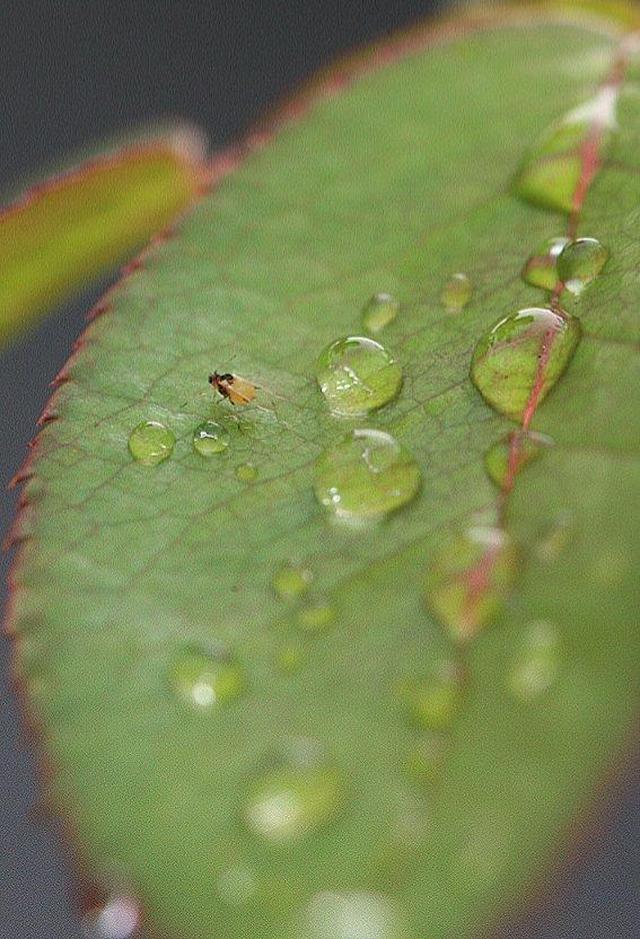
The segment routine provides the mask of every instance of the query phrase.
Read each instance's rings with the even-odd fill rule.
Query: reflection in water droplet
[[[333,413],[342,416],[358,416],[381,407],[395,398],[399,392],[402,382],[402,370],[383,346],[371,339],[363,337],[349,337],[335,341],[327,346],[319,356],[316,367],[317,381]]]
[[[557,263],[558,276],[568,290],[575,295],[579,295],[586,286],[597,277],[604,267],[609,257],[608,249],[595,238],[580,238],[567,244],[559,256]]]
[[[258,476],[258,469],[253,463],[244,463],[237,466],[235,470],[235,475],[240,481],[247,482],[252,482],[256,480]]]
[[[169,670],[169,684],[173,692],[193,707],[205,709],[234,700],[245,690],[245,682],[243,672],[227,653],[221,651],[216,654],[211,654],[197,648],[189,647],[180,651],[171,662]]]
[[[446,738],[441,734],[430,733],[422,736],[411,745],[405,761],[405,769],[409,776],[416,782],[429,785],[434,783],[438,778],[442,770],[446,753]]]
[[[557,631],[553,625],[547,622],[537,622],[530,626],[523,637],[522,646],[515,661],[508,674],[507,685],[512,694],[521,701],[528,702],[536,698],[549,689],[555,680],[559,669],[559,640]]]
[[[532,398],[539,404],[553,387],[567,366],[578,344],[580,337],[580,325],[576,318],[549,308],[526,308],[499,321],[481,337],[474,351],[471,367],[471,378],[486,401],[503,414],[515,419],[522,419]]]
[[[299,611],[297,617],[297,623],[300,629],[309,634],[318,634],[326,631],[335,622],[336,616],[336,610],[329,602],[320,600],[314,604]]]
[[[494,443],[484,455],[484,464],[487,474],[498,487],[503,488],[509,479],[513,480],[518,473],[538,456],[543,448],[551,446],[553,442],[548,436],[529,431],[514,431]]]
[[[380,332],[396,318],[400,309],[400,303],[391,295],[387,293],[377,293],[371,298],[362,311],[362,323],[364,328],[367,332],[376,334]]]
[[[426,581],[426,602],[437,618],[445,625],[455,640],[468,640],[493,620],[499,611],[506,593],[517,573],[517,553],[506,532],[494,528],[474,527],[445,544],[434,558],[428,571]]]
[[[108,898],[100,908],[91,910],[85,918],[83,924],[87,939],[136,939],[139,934],[141,915],[140,907],[132,897],[115,895]]]
[[[449,280],[443,289],[441,296],[442,303],[448,311],[453,312],[461,311],[470,301],[473,293],[473,286],[471,281],[466,273],[455,273]]]
[[[355,520],[376,520],[406,504],[416,495],[420,484],[420,471],[411,454],[386,432],[369,429],[358,429],[353,431],[336,446],[326,451],[316,462],[314,480],[314,492],[319,502],[331,510],[337,517]]]
[[[517,174],[514,184],[515,193],[526,201],[538,206],[570,214],[574,207],[574,200],[582,174],[582,148],[597,126],[599,134],[599,154],[601,159],[612,139],[612,131],[615,126],[615,109],[617,93],[614,87],[607,85],[600,89],[594,98],[567,114],[549,128],[527,154]]]
[[[557,259],[563,249],[571,240],[567,237],[552,237],[541,243],[534,254],[528,259],[522,271],[522,278],[529,284],[549,291],[553,291],[558,281],[557,266]]]
[[[443,730],[450,726],[456,715],[460,704],[460,680],[457,669],[450,663],[442,663],[441,667],[427,677],[406,679],[398,687],[398,691],[404,703],[409,717],[413,723],[426,730]]]
[[[171,456],[175,443],[175,435],[166,427],[157,421],[146,421],[137,425],[132,431],[129,437],[128,445],[131,454],[136,461],[144,465],[157,465]]]
[[[275,768],[256,779],[250,789],[244,808],[245,823],[252,832],[271,844],[282,844],[294,842],[329,824],[339,813],[343,800],[343,789],[338,771],[318,760],[307,761],[296,761]]]
[[[342,893],[324,892],[316,895],[311,901],[307,910],[306,921],[300,933],[302,939],[407,939],[407,933],[402,924],[399,914],[391,900],[379,894],[359,892],[346,892]]]
[[[196,452],[202,456],[207,457],[220,453],[227,449],[230,439],[229,432],[221,425],[213,421],[208,420],[200,424],[195,430],[193,436],[193,447]]]
[[[313,574],[309,569],[291,564],[284,564],[275,574],[272,581],[274,589],[280,598],[286,600],[291,601],[295,600],[308,591],[313,579]]]

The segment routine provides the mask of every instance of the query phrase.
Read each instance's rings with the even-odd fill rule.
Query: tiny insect
[[[250,403],[256,397],[256,387],[248,381],[231,373],[225,373],[221,374],[216,371],[209,376],[209,381],[222,397],[227,398],[233,405],[244,406]]]

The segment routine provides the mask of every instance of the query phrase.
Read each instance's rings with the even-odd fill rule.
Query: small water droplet
[[[517,572],[517,552],[507,533],[500,529],[477,526],[456,537],[444,545],[433,560],[427,574],[426,585],[426,603],[456,640],[468,640],[489,624],[497,614]]]
[[[309,634],[318,634],[324,632],[333,625],[336,619],[336,611],[334,606],[327,601],[320,600],[313,604],[300,610],[297,615],[297,623],[300,629]]]
[[[453,274],[444,287],[441,296],[442,302],[447,310],[451,312],[459,312],[470,302],[473,292],[473,286],[469,276],[462,272]]]
[[[361,416],[386,404],[396,397],[402,384],[402,370],[382,345],[367,337],[348,337],[333,342],[323,350],[317,361],[316,370],[317,382],[333,413],[342,416]]]
[[[489,448],[484,457],[484,464],[487,474],[498,487],[503,488],[509,479],[513,480],[518,473],[538,456],[543,448],[551,446],[553,442],[548,436],[529,431],[515,431],[499,439]]]
[[[130,453],[137,462],[149,466],[156,465],[169,458],[173,451],[175,443],[175,436],[169,429],[160,422],[152,421],[146,421],[137,425],[131,432],[128,442]]]
[[[235,470],[235,475],[240,481],[247,482],[252,482],[256,480],[258,476],[258,469],[253,463],[244,463],[237,466]]]
[[[244,809],[245,823],[252,832],[271,844],[286,844],[300,840],[333,821],[341,809],[343,800],[343,788],[338,771],[312,755],[312,759],[295,760],[271,770],[258,777],[251,786]]]
[[[408,451],[386,432],[370,429],[356,429],[335,446],[320,456],[315,465],[314,492],[319,502],[328,508],[338,517],[355,521],[376,520],[400,508],[412,499],[418,491],[421,477],[417,463]]]
[[[599,151],[601,158],[610,143],[615,122],[616,89],[608,85],[602,87],[594,98],[568,113],[549,127],[526,155],[518,171],[514,184],[515,193],[524,200],[537,206],[569,214],[574,209],[574,199],[580,183],[583,168],[582,161],[582,148],[593,131],[594,126],[599,127],[600,139]]]
[[[429,785],[433,784],[438,778],[442,770],[446,753],[446,738],[441,734],[429,733],[420,737],[410,748],[405,761],[405,768],[408,775],[416,782]]]
[[[195,430],[193,436],[193,447],[196,452],[205,458],[225,451],[229,445],[230,439],[229,432],[221,425],[213,421],[209,420],[200,424]]]
[[[400,304],[395,297],[387,293],[376,293],[367,303],[362,312],[362,323],[364,328],[367,332],[376,334],[380,332],[396,318],[400,309]]]
[[[461,687],[458,671],[452,663],[443,663],[438,670],[426,677],[407,679],[398,685],[398,690],[410,719],[413,723],[425,730],[443,730],[449,727],[453,721],[459,708]]]
[[[522,419],[534,394],[538,404],[546,397],[566,368],[578,344],[580,337],[580,325],[577,319],[563,312],[547,308],[526,308],[501,319],[482,336],[475,348],[471,366],[471,377],[477,388],[488,403],[502,413],[516,420]]]
[[[173,692],[190,705],[199,709],[208,709],[214,706],[228,703],[241,695],[245,688],[245,681],[242,669],[225,651],[220,650],[213,654],[197,648],[190,647],[180,651],[171,662],[169,670],[169,684]]]
[[[285,564],[275,573],[272,583],[275,591],[280,598],[289,601],[294,601],[307,592],[313,580],[313,575],[311,571],[304,567],[291,564]]]
[[[533,255],[529,257],[522,271],[522,276],[526,283],[552,292],[558,283],[557,260],[564,247],[571,241],[568,237],[551,237],[541,243]]]
[[[521,649],[508,674],[507,685],[512,694],[525,703],[537,698],[551,687],[559,670],[559,641],[557,630],[550,622],[537,622],[530,626],[523,637]]]
[[[136,900],[129,896],[123,895],[112,895],[99,907],[90,910],[82,922],[87,939],[136,939],[140,935],[141,917],[141,910]]]
[[[597,277],[604,267],[609,257],[609,250],[596,239],[592,238],[580,238],[568,243],[559,255],[557,263],[558,276],[568,290],[575,295],[579,295],[587,285]]]
[[[390,899],[378,894],[362,892],[345,892],[341,893],[325,892],[314,896],[307,907],[306,921],[300,931],[302,939],[408,939],[398,911]]]

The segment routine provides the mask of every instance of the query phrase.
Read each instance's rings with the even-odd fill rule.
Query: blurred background
[[[449,4],[416,0],[175,0],[2,0],[0,7],[0,111],[1,119],[0,193],[103,138],[151,120],[178,115],[196,122],[206,131],[215,150],[234,140],[276,99],[340,53],[409,24]],[[69,862],[56,821],[37,819],[38,783],[32,743],[20,734],[19,709],[9,686],[7,640],[0,639],[0,939],[80,939],[82,933],[74,905]],[[527,913],[498,933],[502,939],[636,939],[640,932],[640,773],[636,762],[617,783],[598,828],[590,831],[554,883],[554,895],[535,901]],[[4,492],[7,482],[20,466],[49,392],[49,383],[65,361],[88,311],[110,282],[107,278],[0,354],[2,490],[0,523],[4,534],[15,511],[16,495]],[[1,581],[4,601],[9,558],[3,556]]]

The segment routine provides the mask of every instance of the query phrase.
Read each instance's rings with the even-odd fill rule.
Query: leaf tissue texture
[[[621,85],[613,139],[583,200],[575,234],[598,238],[610,252],[604,271],[577,297],[556,293],[565,312],[579,318],[582,337],[571,363],[531,419],[531,430],[551,439],[521,471],[501,512],[513,548],[500,554],[500,587],[510,586],[494,619],[463,645],[432,614],[426,587],[443,551],[471,526],[494,525],[498,491],[484,469],[485,453],[517,426],[488,406],[468,376],[475,346],[498,319],[550,302],[519,273],[545,239],[567,235],[567,217],[518,199],[512,186],[525,155],[560,118],[592,98],[615,62],[619,28],[573,9],[567,16],[548,9],[459,22],[414,35],[358,64],[353,82],[338,71],[333,84],[268,139],[256,140],[237,167],[110,297],[105,314],[94,319],[60,380],[27,468],[9,621],[17,637],[17,667],[52,766],[51,799],[70,816],[83,860],[103,884],[139,898],[150,934],[185,939],[455,939],[482,934],[562,855],[563,837],[630,742],[637,711],[637,529],[631,509],[638,484],[640,249],[640,103],[633,60]],[[367,381],[384,398],[364,417],[335,418],[315,380],[317,357],[332,341],[362,332],[361,312],[376,292],[397,298],[400,312],[376,337],[402,370],[402,387],[387,395],[369,345],[365,359]],[[371,498],[362,460],[397,511],[365,527],[340,520],[313,496],[319,456],[336,448],[341,459],[339,485],[349,487],[349,459],[359,460],[354,503]],[[254,402],[235,407],[207,384],[212,371],[239,375],[258,390]],[[167,428],[150,466],[131,458],[130,431],[150,420]],[[474,288],[457,310],[442,302],[443,289],[462,271]],[[197,440],[214,441],[208,458],[193,448],[194,431],[207,421]],[[157,427],[137,434],[148,455]]]

